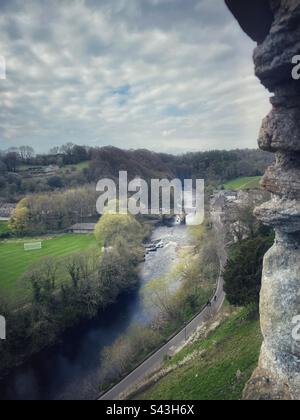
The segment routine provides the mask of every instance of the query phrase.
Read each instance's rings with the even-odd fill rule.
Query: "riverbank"
[[[100,399],[116,399],[140,382],[151,372],[159,367],[164,359],[185,343],[198,327],[213,316],[223,304],[224,298],[222,277],[220,273],[220,265],[221,257],[217,252],[217,243],[210,222],[191,231],[193,246],[189,246],[186,254],[182,256],[179,266],[168,276],[166,284],[159,279],[148,285],[146,291],[147,296],[153,292],[156,311],[154,321],[150,327],[132,329],[106,350],[108,366],[114,366],[112,378],[119,377],[119,382],[104,393]],[[171,293],[168,287],[168,277],[180,281],[178,288]],[[212,303],[206,306],[206,304],[213,296]]]
[[[96,399],[99,395],[99,382],[102,376],[102,370],[100,362],[100,354],[105,347],[113,344],[128,328],[133,323],[140,322],[143,326],[147,318],[144,302],[139,290],[158,274],[163,275],[167,273],[169,260],[170,264],[176,263],[180,245],[188,243],[186,226],[170,228],[160,226],[156,228],[155,235],[162,238],[167,245],[170,241],[174,243],[156,253],[141,268],[141,275],[139,279],[139,287],[130,293],[120,296],[119,300],[106,311],[100,313],[98,317],[79,323],[77,327],[70,330],[64,334],[60,343],[46,350],[35,356],[22,366],[16,369],[0,383],[0,399],[25,399],[42,400],[47,399],[54,400],[73,399],[77,400],[86,399]],[[151,268],[156,269],[152,277]]]
[[[0,300],[0,313],[6,318],[7,330],[7,339],[0,342],[0,370],[3,375],[10,369],[21,364],[32,356],[51,346],[55,345],[73,327],[88,319],[93,319],[116,302],[119,296],[125,292],[136,290],[139,284],[138,267],[144,253],[142,242],[148,233],[134,218],[128,217],[124,220],[120,217],[112,223],[103,216],[98,225],[103,231],[102,235],[96,232],[95,246],[86,249],[63,257],[51,256],[41,259],[31,267],[22,277],[22,283],[24,290],[28,296],[27,304],[16,308]],[[101,243],[106,240],[108,233],[112,239],[110,249],[101,251]],[[122,241],[122,233],[131,235],[125,245]],[[117,237],[116,232],[121,233],[121,238]],[[47,254],[47,249],[42,251]]]

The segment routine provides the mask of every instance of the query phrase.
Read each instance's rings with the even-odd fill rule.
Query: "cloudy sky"
[[[198,150],[255,147],[261,119],[269,110],[268,94],[253,75],[252,50],[256,45],[245,36],[221,0],[0,0],[0,55],[6,58],[7,78],[0,81],[0,150],[12,146],[29,144],[40,152],[67,142],[96,146],[111,145],[127,148],[142,148],[175,153]]]

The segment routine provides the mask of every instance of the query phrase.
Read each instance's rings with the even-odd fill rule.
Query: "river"
[[[0,400],[94,400],[100,395],[99,389],[101,374],[101,367],[100,358],[101,352],[105,346],[112,345],[116,339],[126,332],[127,328],[133,323],[147,324],[152,321],[153,314],[142,298],[141,293],[142,288],[150,281],[168,273],[179,259],[180,249],[189,244],[188,229],[182,225],[177,225],[172,227],[160,226],[154,231],[152,240],[162,240],[165,246],[154,253],[150,253],[141,267],[140,273],[141,281],[139,290],[121,297],[118,303],[114,305],[101,316],[95,319],[81,323],[77,328],[65,334],[60,344],[43,351],[32,358],[22,366],[15,369],[4,380],[0,381]]]

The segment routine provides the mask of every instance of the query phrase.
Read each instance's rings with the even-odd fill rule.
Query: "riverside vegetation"
[[[125,151],[114,148],[90,149],[68,144],[61,150],[57,150],[48,155],[36,156],[32,150],[12,150],[0,154],[0,202],[19,202],[9,223],[1,223],[0,228],[2,258],[5,258],[5,249],[24,240],[30,237],[53,241],[53,246],[63,239],[60,235],[74,223],[96,218],[95,205],[96,199],[95,182],[104,177],[116,178],[120,167],[129,172],[129,179],[139,175],[146,180],[153,178],[207,178],[207,192],[236,177],[260,176],[270,161],[269,155],[258,151],[245,151],[194,153],[178,157],[142,151]],[[15,271],[20,268],[13,280],[8,282],[5,275],[1,277],[0,313],[6,316],[9,334],[7,342],[0,342],[0,375],[7,369],[21,363],[31,355],[56,342],[66,329],[76,325],[80,320],[93,317],[117,300],[120,294],[137,286],[138,282],[137,266],[143,255],[142,240],[150,232],[134,218],[111,219],[107,214],[96,227],[97,245],[92,237],[86,239],[89,243],[88,248],[81,252],[80,237],[76,237],[77,248],[70,244],[70,252],[64,253],[59,250],[26,262],[20,269],[22,258],[16,257]],[[133,350],[125,334],[111,351],[114,356],[111,360],[115,377],[120,376],[161,343],[174,331],[197,312],[210,296],[216,276],[209,277],[211,268],[207,262],[211,257],[214,261],[211,230],[208,224],[203,233],[201,229],[193,234],[203,238],[208,248],[200,249],[196,238],[195,258],[186,257],[173,275],[182,277],[181,287],[173,294],[165,287],[169,279],[157,279],[147,291],[149,298],[160,314],[155,324],[145,328],[132,327],[129,333],[130,341],[137,344]],[[36,168],[40,171],[48,165],[56,165],[60,168],[55,176],[36,175]],[[118,346],[124,350],[124,356],[119,356]],[[202,252],[209,252],[209,257],[201,257]],[[13,292],[11,296],[6,296],[9,287]],[[113,363],[119,357],[121,364]],[[152,293],[156,287],[158,292]]]
[[[83,252],[72,254],[63,258],[48,257],[35,264],[23,275],[22,284],[28,296],[27,304],[16,309],[7,301],[1,292],[0,307],[0,313],[6,317],[7,323],[7,341],[0,341],[0,372],[4,373],[7,369],[20,363],[31,355],[56,342],[60,335],[68,328],[74,326],[82,319],[92,318],[115,302],[120,294],[137,287],[139,281],[138,272],[138,265],[142,258],[143,254],[142,240],[149,234],[148,230],[130,216],[117,216],[105,215],[101,219],[96,229],[96,239],[98,244]],[[102,246],[110,246],[101,252]]]
[[[227,301],[221,312],[203,332],[170,360],[166,361],[158,379],[154,377],[150,379],[144,389],[131,396],[135,399],[159,400],[238,400],[242,398],[243,390],[257,365],[262,339],[258,316],[258,306],[264,254],[272,246],[274,239],[274,231],[256,222],[248,238],[240,240],[230,248],[228,262],[224,271],[225,288],[227,295]]]
[[[142,360],[161,345],[175,332],[201,310],[213,293],[219,273],[219,259],[217,253],[216,239],[211,224],[207,223],[190,229],[193,247],[182,254],[179,264],[165,278],[155,279],[145,286],[142,292],[150,311],[154,309],[157,315],[150,325],[131,325],[127,331],[111,346],[106,348],[102,355],[103,372],[106,377],[106,384],[103,389],[127,374]],[[174,290],[170,284],[174,284],[174,279],[178,279],[180,285]]]

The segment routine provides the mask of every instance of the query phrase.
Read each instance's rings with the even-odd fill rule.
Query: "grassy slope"
[[[224,184],[224,188],[230,190],[230,189],[234,190],[252,188],[258,188],[261,180],[260,176],[256,177],[245,177],[236,179],[228,182],[229,183]]]
[[[42,241],[43,245],[42,250],[30,251],[25,252],[23,247],[25,242],[34,242],[34,239],[23,240],[12,240],[0,242],[0,290],[4,291],[8,296],[18,300],[20,299],[23,292],[18,285],[18,280],[29,268],[33,264],[45,257],[59,257],[71,254],[81,250],[85,250],[89,247],[95,245],[96,241],[94,235],[77,235],[68,234],[46,239]]]
[[[170,363],[177,363],[196,351],[205,351],[202,355],[186,363],[184,367],[178,368],[138,398],[149,400],[240,400],[245,384],[249,379],[257,364],[262,339],[258,321],[249,317],[248,309],[244,309],[233,315],[206,339],[197,342],[181,351]],[[242,379],[237,380],[237,371],[242,371]]]

